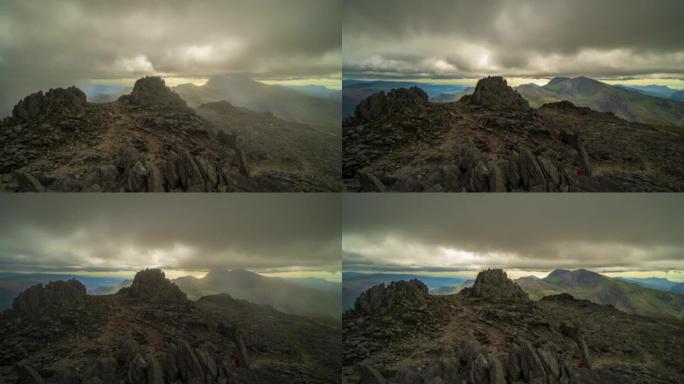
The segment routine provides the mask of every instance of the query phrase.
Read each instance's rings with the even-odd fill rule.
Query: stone
[[[370,192],[386,192],[387,188],[377,177],[370,173],[364,170],[359,170],[356,174],[357,178],[361,184],[363,191]]]
[[[387,384],[387,380],[376,369],[369,365],[365,363],[361,363],[357,365],[357,370],[359,374],[360,378],[360,384]]]
[[[24,363],[18,363],[15,367],[19,378],[19,382],[23,384],[45,384],[45,381],[37,371],[28,365]]]
[[[19,191],[24,192],[45,192],[45,187],[35,177],[28,173],[23,171],[18,171],[14,173],[14,177],[19,187]]]

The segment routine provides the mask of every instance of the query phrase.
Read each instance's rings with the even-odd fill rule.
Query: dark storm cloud
[[[67,86],[86,79],[117,78],[134,78],[153,73],[177,76],[205,76],[217,74],[245,73],[267,77],[297,77],[326,76],[340,73],[341,53],[340,38],[341,0],[206,0],[202,1],[160,0],[89,1],[85,0],[43,1],[3,0],[0,4],[0,105],[15,101],[26,93],[51,86]]]
[[[407,0],[347,0],[344,7],[343,28],[344,74],[390,73],[411,75],[448,73],[454,76],[469,76],[493,73],[524,76],[570,75],[611,76],[668,73],[684,74],[684,23],[680,20],[684,10],[684,2],[677,0],[652,1],[648,0],[523,0],[517,1],[495,0],[472,1],[444,0],[415,1]],[[397,60],[394,55],[407,53],[414,55]]]
[[[476,269],[495,266],[531,270],[545,270],[559,267],[572,268],[602,268],[608,270],[684,270],[684,239],[681,235],[684,213],[684,197],[676,195],[619,195],[613,194],[560,196],[562,195],[442,195],[400,196],[348,195],[343,198],[343,253],[345,270],[400,270],[413,269],[439,271],[443,270]]]
[[[228,196],[191,195],[175,196],[160,195],[116,196],[77,195],[37,196],[0,196],[0,270],[104,270],[134,270],[150,266],[159,266],[172,269],[247,268],[254,270],[287,270],[340,271],[340,228],[339,197],[335,195],[284,194],[276,195],[257,194]]]

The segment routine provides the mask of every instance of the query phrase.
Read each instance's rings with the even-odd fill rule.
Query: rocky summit
[[[456,383],[673,383],[684,380],[684,325],[678,322],[668,322],[627,314],[609,306],[578,300],[567,294],[548,296],[537,302],[528,300],[524,292],[499,269],[480,272],[473,287],[459,294],[445,295],[430,295],[420,289],[422,282],[396,282],[387,286],[373,287],[358,298],[355,308],[346,312],[343,317],[343,382],[370,384]],[[371,297],[390,298],[376,301],[376,305],[369,305]]]
[[[510,299],[528,300],[528,295],[515,283],[509,279],[504,271],[500,269],[490,269],[479,273],[472,287],[465,287],[459,294],[466,297],[488,298],[499,299],[497,298]]]
[[[158,270],[146,270],[137,273],[130,288],[122,288],[117,294],[97,296],[86,295],[84,286],[75,280],[35,286],[26,290],[15,299],[12,309],[0,314],[0,382],[24,384],[119,383],[137,384],[166,383],[340,383],[340,330],[333,325],[303,317],[284,314],[266,306],[260,306],[225,295],[205,296],[194,302],[186,299],[184,294]]]
[[[429,102],[426,94],[418,88],[392,90],[371,95],[356,107],[355,114],[343,122],[343,178],[347,190],[374,192],[390,191],[409,192],[474,191],[510,192],[515,191],[547,192],[566,191],[684,191],[684,138],[666,127],[625,121],[610,113],[599,112],[564,101],[546,104],[536,110],[500,77],[489,77],[480,80],[472,94],[450,103]]]
[[[254,150],[254,146],[244,149],[234,130],[227,129],[221,124],[207,120],[192,109],[158,77],[146,77],[136,81],[131,93],[109,103],[89,103],[82,91],[74,87],[34,93],[26,97],[15,106],[11,115],[0,122],[0,190],[28,192],[58,191],[65,192],[175,192],[286,191],[333,190],[339,185],[330,182],[330,176],[306,175],[302,176],[277,165],[278,172],[263,175],[260,167],[253,171],[250,161],[256,157],[245,152]],[[269,159],[268,148],[258,157]],[[280,123],[276,121],[270,125],[273,131]]]

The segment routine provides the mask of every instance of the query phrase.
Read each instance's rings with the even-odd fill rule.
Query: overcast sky
[[[317,78],[339,77],[341,69],[341,40],[340,36],[342,0],[206,0],[198,1],[176,0],[129,0],[107,1],[72,0],[48,1],[2,0],[0,4],[0,104],[15,103],[15,98],[42,88],[79,84],[90,79],[128,79],[150,74],[163,74],[179,78],[195,76],[202,77],[218,74],[244,73],[264,79]]]
[[[535,78],[562,75],[583,75],[601,78],[618,77],[684,77],[684,0],[515,0],[433,0],[425,1],[403,0],[345,0],[343,23],[343,70],[345,77],[403,77],[427,76],[448,78],[477,77],[489,74]]]
[[[585,268],[600,271],[670,271],[680,278],[684,267],[684,196],[659,194],[589,194],[579,195],[533,194],[519,195],[447,194],[398,195],[346,194],[343,198],[343,270],[348,271],[418,271],[435,272],[476,271],[489,267],[535,271],[547,271],[557,268]]]
[[[135,271],[147,267],[187,270],[204,270],[215,267],[231,269],[244,268],[259,272],[275,272],[308,271],[319,272],[322,278],[340,271],[340,199],[338,195],[299,194],[187,195],[103,195],[75,194],[26,196],[3,194],[0,198],[0,271],[102,272]]]

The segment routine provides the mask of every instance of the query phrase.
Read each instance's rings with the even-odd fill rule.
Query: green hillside
[[[584,299],[600,304],[609,304],[625,312],[647,316],[658,317],[665,317],[684,318],[684,295],[662,291],[607,277],[597,273],[581,269],[573,271],[557,269],[543,279],[531,277],[520,278],[516,282],[529,294],[531,299],[536,300],[548,295],[563,293],[568,293],[577,298]]]
[[[515,89],[529,102],[531,106],[536,108],[546,103],[556,102],[566,100],[576,105],[587,107],[597,111],[613,113],[617,116],[626,120],[652,124],[684,126],[684,102],[655,97],[613,86],[586,77],[566,78],[559,77],[551,80],[548,84],[541,86],[530,84],[521,85]]]

